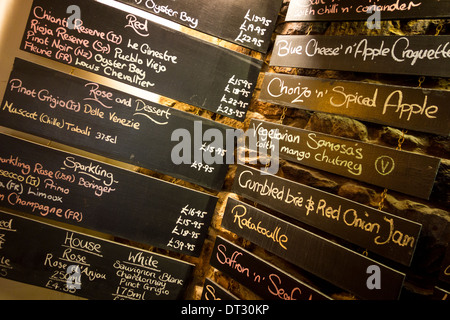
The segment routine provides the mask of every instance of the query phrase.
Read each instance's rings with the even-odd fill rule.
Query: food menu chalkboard
[[[314,0],[291,0],[285,21],[337,21],[360,20],[366,20],[377,11],[379,19],[388,20],[397,19],[431,18],[450,17],[450,1],[446,0],[428,0],[424,1],[410,0],[379,0],[375,1],[369,0],[322,0],[318,1]]]
[[[263,205],[315,228],[361,247],[369,251],[406,265],[410,265],[422,226],[416,222],[399,217],[317,189],[276,176],[268,174],[250,167],[239,165],[236,172],[232,190],[247,199]]]
[[[450,110],[447,106],[450,96],[450,91],[377,84],[364,82],[344,81],[282,74],[266,73],[264,79],[259,99],[266,102],[304,109],[342,115],[362,120],[416,131],[425,132],[447,136],[450,134],[450,129],[448,125],[450,121]]]
[[[282,0],[252,0],[248,1],[230,0],[198,0],[194,1],[184,0],[118,0],[120,1],[178,23],[198,31],[204,32],[263,53],[267,52],[276,23]]]
[[[252,119],[250,125],[251,132],[250,137],[262,142],[259,147],[260,151],[264,149],[267,154],[276,150],[281,158],[347,177],[353,179],[384,187],[407,194],[428,199],[431,193],[440,162],[439,158],[432,157],[357,141],[297,128],[281,125],[274,123]]]
[[[261,67],[262,61],[250,57],[206,42],[101,3],[87,0],[66,0],[62,1],[34,0],[20,49],[66,64],[101,75],[120,82],[227,116],[240,121],[244,120]],[[69,16],[66,12],[69,5],[76,5],[80,8],[81,18],[73,21],[72,30],[68,23]]]
[[[364,299],[377,300],[394,300],[398,299],[402,288],[405,275],[387,266],[380,264],[375,261],[297,226],[282,220],[238,200],[228,198],[222,224],[224,228],[244,238],[294,264]],[[375,290],[368,287],[367,282],[370,275],[368,271],[370,266],[374,266],[379,270],[380,280],[380,286]]]
[[[38,286],[89,299],[104,300],[166,300],[181,299],[189,282],[194,266],[188,263],[165,256],[115,243],[29,219],[0,211],[0,277]]]
[[[0,125],[39,136],[121,161],[163,173],[216,190],[221,190],[228,167],[224,158],[225,141],[220,149],[208,148],[211,142],[202,140],[206,130],[219,130],[224,138],[228,127],[210,120],[155,103],[109,88],[97,83],[87,81],[16,58],[0,110]],[[172,152],[178,143],[177,139],[172,139],[172,134],[177,130],[184,130],[189,135],[192,158],[190,163],[173,163]],[[219,161],[204,163],[207,156],[213,157]],[[194,160],[194,147],[202,154]]]
[[[63,222],[181,253],[194,256],[199,256],[218,198],[209,195],[87,158],[56,150],[2,134],[0,140],[0,206],[13,210]]]
[[[303,36],[279,35],[276,39],[270,63],[271,66],[293,67],[319,69],[375,73],[416,75],[425,76],[450,77],[449,65],[450,53],[450,36],[336,36]]]

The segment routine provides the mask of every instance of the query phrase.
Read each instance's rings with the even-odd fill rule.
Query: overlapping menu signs
[[[90,299],[105,300],[156,300],[181,299],[189,281],[193,268],[191,264],[175,259],[75,232],[0,211],[0,273],[1,277],[66,293]]]
[[[450,93],[445,90],[439,90],[398,86],[361,82],[324,79],[283,74],[266,73],[263,82],[259,99],[263,101],[298,108],[347,116],[361,120],[412,130],[448,136],[450,132],[448,124],[450,120],[450,108],[446,107],[450,97]]]
[[[121,161],[163,173],[216,190],[221,189],[228,167],[223,160],[207,164],[202,161],[208,156],[221,156],[226,150],[209,148],[211,142],[203,141],[204,133],[208,130],[218,130],[225,136],[228,127],[194,115],[144,100],[99,84],[74,77],[22,60],[16,59],[0,110],[0,125],[39,136]],[[197,158],[195,163],[193,158],[190,163],[174,163],[172,152],[178,143],[177,138],[172,140],[172,136],[176,130],[185,130],[191,138],[191,148],[193,156],[195,147],[203,156]]]
[[[308,225],[340,238],[382,256],[405,265],[410,265],[421,230],[420,224],[358,203],[332,194],[270,174],[264,174],[260,171],[247,166],[238,165],[232,191],[249,200],[254,201]]]
[[[120,1],[178,23],[193,29],[204,32],[263,53],[267,52],[281,5],[282,0],[252,0],[248,1],[230,0],[196,0],[195,2],[187,0],[118,0]]]
[[[394,74],[401,74],[442,77],[450,77],[449,63],[450,55],[450,36],[325,36],[301,36],[279,35],[276,39],[270,64],[272,66],[277,66],[362,72]]]
[[[405,275],[375,261],[301,228],[280,219],[240,201],[230,198],[229,197],[222,222],[223,227],[292,263],[364,299],[381,299],[385,300],[398,299],[403,283]],[[381,285],[375,290],[367,285],[368,271],[371,266],[379,269]]]
[[[139,88],[224,115],[240,121],[244,121],[261,66],[262,61],[206,42],[167,28],[142,18],[98,2],[85,0],[63,1],[35,0],[33,4],[21,46],[21,49],[71,66],[92,72]],[[76,5],[80,8],[81,18],[70,21],[67,9],[69,5]]]
[[[0,206],[14,210],[67,223],[181,253],[194,256],[199,256],[217,200],[216,197],[179,186],[87,158],[56,150],[2,134],[0,140]]]
[[[446,0],[429,0],[425,1],[411,0],[379,0],[375,1],[367,0],[291,0],[289,6],[286,18],[286,21],[337,21],[360,20],[367,20],[378,11],[377,18],[385,20],[398,19],[431,18],[450,17],[450,1]]]
[[[351,178],[387,188],[407,194],[423,198],[429,198],[440,163],[440,158],[432,157],[385,147],[297,128],[252,119],[250,125],[254,138],[260,141],[259,150],[264,149],[264,153],[271,153],[276,150],[281,158]]]
[[[439,280],[445,282],[450,285],[450,247],[447,247],[447,251],[442,262],[440,271],[439,276]]]

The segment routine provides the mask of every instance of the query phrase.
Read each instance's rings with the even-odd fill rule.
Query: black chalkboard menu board
[[[296,279],[282,270],[227,240],[219,236],[216,240],[210,262],[211,266],[229,275],[235,280],[244,285],[264,299],[269,300],[329,300],[331,298],[303,282]]]
[[[194,256],[199,256],[218,198],[209,195],[87,158],[60,151],[1,134],[0,142],[0,207],[6,208],[67,223],[181,253]]]
[[[83,0],[63,0],[59,1],[41,0],[34,0],[20,49],[66,64],[101,75],[120,82],[224,115],[243,122],[250,102],[263,61],[217,46],[109,6],[95,1]],[[67,9],[69,5],[77,5],[82,13],[81,18],[74,21],[73,29],[69,28]]]
[[[405,275],[393,269],[317,235],[273,216],[261,210],[255,208],[245,203],[228,197],[228,199],[222,223],[224,228],[244,238],[294,264],[364,299],[375,300],[394,300],[398,299],[402,288]],[[370,268],[376,268],[379,273],[379,286],[376,290],[367,284],[371,274]]]
[[[247,199],[263,205],[301,222],[347,241],[369,251],[405,265],[410,265],[421,230],[421,224],[399,217],[317,189],[276,176],[268,174],[247,166],[239,165],[236,171],[235,178],[232,188],[233,192]]]
[[[270,44],[272,34],[275,28],[278,15],[281,5],[282,0],[250,0],[246,1],[234,0],[198,0],[194,1],[184,0],[119,0],[119,1],[136,7],[185,26],[217,37],[263,53],[266,53]]]
[[[322,69],[361,72],[446,77],[450,76],[449,60],[450,56],[450,36],[325,36],[278,35],[276,39],[270,65],[275,66]]]
[[[367,0],[322,0],[318,1],[314,0],[291,0],[285,21],[337,21],[360,20],[366,20],[377,11],[379,12],[379,19],[385,20],[400,19],[435,18],[446,17],[450,17],[450,1],[446,0],[428,0],[424,1],[410,0],[379,0],[375,1]]]
[[[347,116],[361,120],[417,131],[431,133],[446,136],[450,135],[450,110],[447,106],[450,96],[450,91],[377,84],[362,82],[334,80],[274,73],[266,73],[263,82],[259,99],[263,101],[292,107]]]
[[[100,300],[168,300],[181,299],[188,284],[193,270],[193,265],[179,260],[94,237],[0,211],[0,277],[38,286],[89,299]]]
[[[222,147],[217,149],[208,148],[210,141],[203,141],[204,133],[208,130],[218,130],[224,138],[229,127],[194,115],[144,100],[99,84],[87,81],[16,58],[0,110],[0,125],[39,136],[121,161],[163,173],[216,190],[221,190],[228,167],[224,158],[226,144],[217,142]],[[191,156],[189,163],[174,163],[172,152],[180,142],[177,136],[172,140],[173,133],[181,129],[190,140]],[[205,162],[208,156],[217,161]],[[195,152],[194,148],[199,149],[201,157]]]
[[[260,151],[264,148],[266,153],[271,154],[274,150],[278,152],[280,158],[344,176],[353,179],[380,186],[418,197],[428,199],[431,193],[440,162],[439,158],[427,156],[363,142],[334,136],[259,120],[252,119],[250,123],[251,132],[249,136],[263,142],[259,146]]]

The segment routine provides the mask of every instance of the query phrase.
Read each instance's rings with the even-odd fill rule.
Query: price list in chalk
[[[78,233],[0,211],[0,233],[3,243],[0,252],[3,259],[0,269],[0,276],[9,279],[45,288],[90,299],[115,300],[157,300],[178,299],[182,297],[190,279],[193,266],[188,263],[153,253]],[[30,239],[39,239],[39,241],[30,241]]]
[[[354,179],[387,188],[407,194],[428,199],[431,193],[436,175],[439,169],[440,159],[362,142],[292,127],[252,119],[250,123],[250,135],[263,142],[258,147],[272,152],[276,149],[281,158]],[[400,166],[407,163],[409,166]]]
[[[82,157],[59,151],[5,135],[0,135],[0,144],[5,147],[0,152],[0,206],[46,218],[52,219],[166,249],[195,256],[199,255],[218,198],[209,195],[106,164]],[[182,232],[175,228],[184,208],[202,213],[195,216],[195,230],[191,229],[189,234],[180,233],[183,243],[188,243],[185,239],[189,235],[189,246],[173,244],[174,232]]]
[[[247,90],[253,91],[262,65],[261,61],[228,49],[214,45],[128,13],[98,2],[85,0],[63,1],[35,0],[32,7],[20,49],[72,66],[89,71],[132,86],[231,117],[244,122],[246,111],[245,107],[239,109],[233,103],[222,101],[223,91],[228,84],[230,78],[243,79],[252,84]],[[72,29],[68,24],[67,6],[78,5],[82,13],[81,19],[76,19]],[[241,94],[235,97],[244,104],[250,102],[252,96]],[[226,111],[219,109],[221,105]]]

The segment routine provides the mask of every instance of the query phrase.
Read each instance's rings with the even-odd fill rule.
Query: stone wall
[[[410,131],[404,134],[403,150],[434,156],[442,159],[432,194],[429,201],[411,197],[388,190],[383,210],[390,213],[421,223],[423,226],[411,267],[407,268],[388,261],[386,263],[407,274],[401,299],[426,299],[431,297],[445,251],[450,238],[450,193],[449,189],[450,175],[450,138],[446,137]],[[219,200],[202,254],[199,258],[191,258],[156,249],[153,250],[195,263],[196,267],[193,281],[186,298],[191,299],[200,299],[204,280],[207,276],[241,299],[259,299],[256,295],[232,279],[208,265],[216,235],[220,235],[248,250],[292,275],[336,299],[356,299],[355,297],[328,283],[275,256],[222,228],[221,221],[227,198],[231,197],[245,201],[237,195],[230,192],[236,166],[232,165],[227,176],[223,190],[217,194]],[[259,92],[264,72],[273,72],[335,79],[371,82],[415,87],[419,85],[419,76],[403,76],[290,68],[268,67],[271,51],[266,56],[208,37],[219,45],[225,46],[262,59],[265,61],[246,121],[243,123],[164,98],[161,103],[214,120],[232,127],[247,130],[251,118],[281,123],[280,119],[283,113],[283,106],[264,103],[258,100]],[[355,120],[347,117],[287,108],[284,115],[283,124],[384,146],[396,148],[403,133],[400,129]],[[284,19],[289,2],[285,0],[279,18],[273,41],[276,34],[291,35],[305,35],[308,31],[313,35],[434,35],[439,25],[443,27],[439,34],[445,34],[449,31],[445,20],[382,21],[380,30],[366,28],[366,22],[338,22],[286,23]],[[378,187],[307,167],[281,159],[279,175],[286,178],[375,208],[379,205],[383,188]],[[421,87],[449,90],[450,85],[449,79],[426,77]],[[148,174],[206,192],[210,192],[188,183],[143,170]],[[292,223],[296,222],[259,205],[257,206]]]

